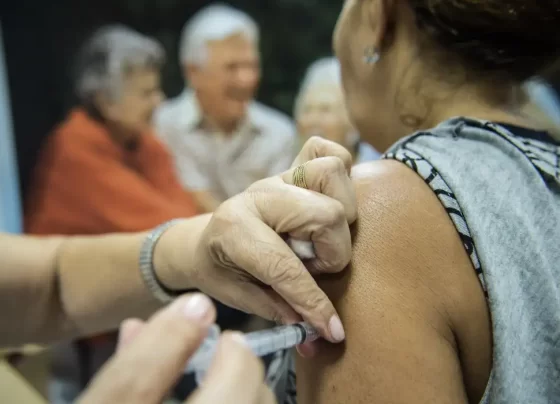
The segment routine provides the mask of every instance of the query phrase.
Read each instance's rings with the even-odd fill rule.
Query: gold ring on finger
[[[293,184],[298,187],[306,189],[308,189],[305,172],[305,167],[307,163],[305,163],[296,167],[293,173]]]

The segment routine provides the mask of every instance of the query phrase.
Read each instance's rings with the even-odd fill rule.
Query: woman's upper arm
[[[323,279],[320,284],[333,300],[342,318],[347,336],[345,344],[338,346],[325,343],[317,356],[311,359],[297,359],[297,384],[298,404],[371,403],[459,403],[468,401],[458,353],[462,344],[462,325],[486,310],[484,296],[468,257],[451,221],[433,193],[413,171],[397,162],[384,161],[360,166],[354,170],[353,176],[357,188],[359,209],[352,264],[348,271],[340,276]],[[485,327],[483,319],[475,323],[472,327]],[[470,300],[473,307],[464,305]]]

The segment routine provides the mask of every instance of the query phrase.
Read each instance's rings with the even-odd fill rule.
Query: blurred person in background
[[[152,114],[163,98],[160,88],[160,69],[165,56],[161,46],[153,40],[123,26],[108,26],[100,29],[88,40],[79,54],[75,87],[80,103],[48,139],[37,164],[25,211],[25,229],[28,233],[40,235],[89,235],[109,233],[143,231],[174,218],[194,216],[197,212],[195,203],[176,178],[172,158],[158,138],[152,135]],[[116,333],[55,348],[53,363],[54,382],[50,386],[51,401],[56,403],[73,402],[81,390],[114,350],[116,342]]]
[[[288,168],[294,156],[295,131],[292,122],[283,114],[257,102],[254,98],[261,76],[259,48],[259,29],[255,21],[245,13],[226,5],[214,4],[199,11],[186,24],[183,31],[179,51],[185,81],[188,87],[181,95],[163,104],[156,115],[157,132],[174,154],[176,167],[183,186],[191,191],[200,209],[210,213],[224,200],[242,191],[253,182],[278,173]]]
[[[381,155],[373,147],[366,143],[361,141],[359,134],[352,126],[346,109],[342,87],[339,61],[334,56],[320,59],[311,64],[305,75],[296,98],[294,116],[296,121],[299,137],[299,147],[312,136],[320,136],[344,146],[352,154],[354,163],[359,163],[378,159]]]
[[[524,88],[527,99],[527,102],[523,109],[523,113],[534,120],[540,127],[548,132],[555,138],[560,140],[560,99],[551,85],[544,79],[538,77],[532,79],[525,83]]]

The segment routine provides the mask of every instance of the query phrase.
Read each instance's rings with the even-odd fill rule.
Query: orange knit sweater
[[[173,218],[192,216],[196,214],[195,204],[187,192],[183,190],[175,174],[172,159],[161,142],[151,134],[143,135],[134,150],[126,150],[113,141],[104,125],[91,118],[85,111],[78,109],[71,112],[67,120],[50,136],[37,164],[26,207],[25,228],[28,233],[39,234],[98,234],[114,232],[132,232],[146,230]]]

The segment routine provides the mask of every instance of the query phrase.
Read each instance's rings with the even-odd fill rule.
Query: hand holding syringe
[[[316,329],[307,323],[302,322],[296,324],[279,326],[264,330],[245,334],[245,337],[252,352],[257,356],[262,357],[275,352],[295,347],[296,345],[317,340],[320,336]],[[218,325],[214,324],[210,329],[207,337],[190,360],[185,370],[185,373],[195,373],[197,383],[200,383],[213,358],[220,335],[220,329]],[[312,243],[308,241],[296,240],[290,238],[286,241],[290,247],[300,259],[310,259],[316,257]]]
[[[282,350],[291,348],[301,343],[313,341],[319,338],[319,335],[315,329],[306,323],[302,322],[297,324],[280,326],[268,329],[245,334],[245,337],[250,348],[254,354],[260,357]],[[217,325],[213,325],[210,330],[209,334],[189,362],[184,373],[195,373],[197,383],[200,383],[214,356],[220,334],[220,329]]]
[[[305,322],[295,324],[291,325],[278,326],[270,329],[245,334],[245,337],[252,352],[257,356],[262,357],[272,353],[294,347],[305,342],[311,342],[321,337],[314,328]],[[190,360],[185,370],[185,373],[195,373],[197,383],[200,383],[213,358],[220,335],[220,329],[218,325],[214,324],[210,329],[208,335],[199,348]],[[313,246],[311,242],[307,241],[295,240],[290,238],[287,243],[300,259],[309,259],[315,257]]]

